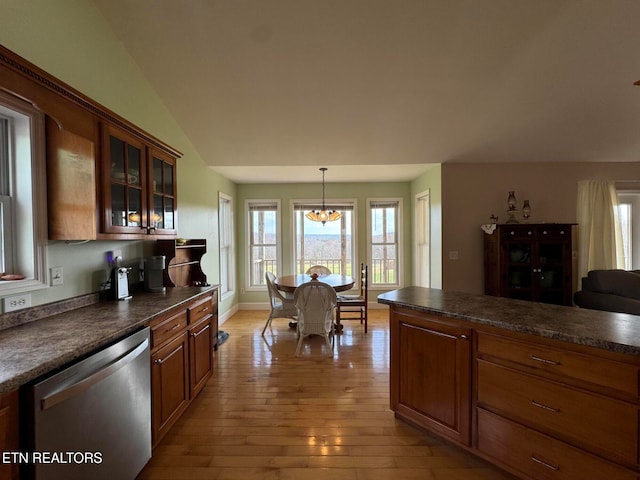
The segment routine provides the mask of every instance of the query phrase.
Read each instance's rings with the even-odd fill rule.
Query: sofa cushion
[[[614,270],[593,270],[588,273],[588,282],[590,287],[593,291],[621,296],[640,300],[640,274],[636,271]]]

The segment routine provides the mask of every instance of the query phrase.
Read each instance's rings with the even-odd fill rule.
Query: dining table
[[[274,284],[278,290],[282,291],[289,294],[293,294],[297,287],[314,279],[310,274],[295,274],[293,275],[286,275],[278,277],[274,280]],[[316,275],[315,280],[328,284],[337,292],[347,291],[352,289],[355,284],[355,280],[353,277],[339,274],[330,274],[326,275]],[[342,325],[338,323],[335,326],[336,333],[340,333],[342,329]],[[297,322],[290,322],[289,325],[292,329],[297,327]]]
[[[297,287],[312,280],[312,276],[308,274],[296,274],[292,275],[286,275],[278,277],[274,280],[274,284],[278,289],[287,293],[294,293]],[[353,277],[339,274],[329,274],[327,275],[318,275],[317,280],[331,286],[337,292],[346,291],[352,289],[355,283],[355,279]]]

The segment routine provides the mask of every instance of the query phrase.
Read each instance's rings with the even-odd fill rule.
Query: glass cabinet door
[[[527,300],[531,300],[532,294],[533,273],[532,266],[532,242],[527,240],[518,241],[505,242],[506,275],[507,297]]]
[[[105,161],[104,170],[104,232],[109,233],[145,233],[146,210],[145,177],[146,170],[145,163],[145,146],[135,138],[112,127],[106,126],[104,132],[104,146],[103,157]]]
[[[104,206],[103,219],[103,231],[107,233],[143,236],[152,235],[175,235],[177,227],[176,212],[176,158],[163,151],[150,147],[134,136],[113,126],[104,124],[103,137],[103,202]]]
[[[150,207],[150,220],[149,224],[152,233],[161,234],[169,234],[174,233],[177,227],[176,220],[176,178],[175,159],[152,149],[150,153],[151,175],[152,204]]]

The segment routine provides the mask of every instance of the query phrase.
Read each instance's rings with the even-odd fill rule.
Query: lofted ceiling
[[[640,1],[623,0],[94,0],[114,31],[207,164],[236,183],[319,181],[318,166],[328,166],[327,181],[409,181],[436,162],[578,162],[640,161],[640,86],[633,86],[640,77]]]

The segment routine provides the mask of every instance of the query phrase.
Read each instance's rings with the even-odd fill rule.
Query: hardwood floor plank
[[[231,335],[215,356],[213,376],[182,417],[156,448],[152,459],[139,476],[139,480],[233,480],[237,479],[286,480],[507,480],[513,478],[457,448],[396,419],[389,408],[389,346],[387,310],[370,310],[369,331],[366,336],[358,322],[345,322],[344,333],[336,336],[332,354],[328,355],[322,339],[313,337],[306,344],[301,357],[295,358],[296,332],[288,327],[288,320],[276,318],[264,338],[260,335],[268,312],[240,311],[221,326]]]

